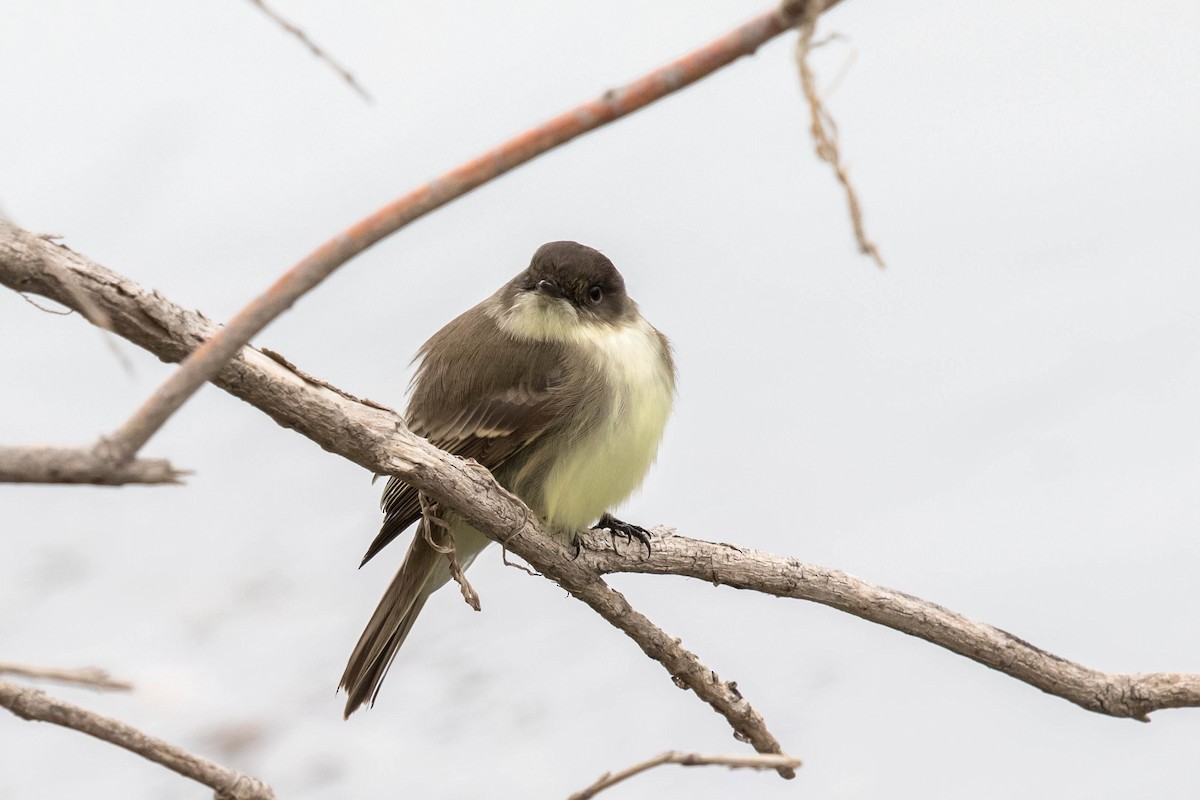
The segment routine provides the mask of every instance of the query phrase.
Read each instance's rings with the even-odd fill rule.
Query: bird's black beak
[[[561,298],[565,296],[559,286],[555,283],[549,280],[540,280],[536,287],[539,292],[552,297]]]

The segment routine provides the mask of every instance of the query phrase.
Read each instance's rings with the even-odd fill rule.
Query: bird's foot
[[[635,538],[646,547],[648,556],[651,554],[651,534],[646,529],[634,524],[628,523],[615,518],[611,514],[605,513],[591,530],[607,530],[612,537],[615,550],[617,536],[623,536],[630,544]],[[578,554],[578,541],[577,543],[577,556]]]

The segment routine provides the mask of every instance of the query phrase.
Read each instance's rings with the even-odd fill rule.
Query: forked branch
[[[723,766],[733,769],[753,769],[757,770],[786,768],[793,769],[798,768],[801,764],[800,760],[784,756],[758,755],[744,756],[709,755],[669,751],[637,763],[615,773],[606,773],[585,789],[570,796],[567,800],[589,800],[601,792],[623,781],[655,767],[672,764],[684,766]]]
[[[224,326],[188,354],[181,364],[123,425],[106,438],[106,451],[115,466],[131,460],[162,425],[252,337],[353,257],[412,222],[512,170],[580,136],[637,111],[688,86],[744,56],[799,22],[800,11],[787,6],[771,9],[717,39],[623,87],[613,89],[524,132],[403,195],[330,239],[281,275],[267,290],[246,305]],[[811,15],[835,6],[841,0],[814,0],[804,13]]]
[[[740,547],[660,535],[650,558],[625,560],[605,551],[606,536],[596,533],[577,561],[564,565],[566,553],[541,537],[529,511],[494,482],[487,472],[433,448],[407,430],[398,414],[354,397],[295,369],[283,359],[245,347],[213,382],[264,411],[282,425],[373,472],[399,474],[499,538],[546,575],[574,590],[608,618],[623,615],[624,598],[597,580],[603,572],[624,571],[682,575],[771,594],[819,602],[934,643],[1097,712],[1140,719],[1159,708],[1200,707],[1200,675],[1181,673],[1122,675],[1094,671],[1044,652],[1016,637],[923,600],[862,581],[834,570]],[[115,332],[166,360],[177,360],[213,331],[214,324],[65,248],[0,222],[0,282],[18,290],[36,293],[73,308],[70,295],[54,275],[69,268],[77,283],[110,318]],[[732,723],[741,714],[731,693],[721,692],[717,681],[710,686]],[[671,649],[675,641],[643,637],[638,643],[650,654],[660,642]],[[617,620],[614,624],[636,628],[640,623]],[[16,251],[24,254],[21,260],[3,257]],[[15,240],[21,247],[5,247]]]
[[[441,451],[409,431],[398,413],[360,400],[295,370],[285,359],[243,347],[213,380],[217,385],[259,407],[284,426],[295,429],[328,450],[341,455],[375,473],[397,475],[460,514],[470,524],[507,547],[634,640],[643,651],[666,668],[677,685],[691,689],[729,722],[737,737],[762,753],[783,754],[780,746],[759,715],[731,682],[724,682],[681,644],[638,612],[594,572],[577,563],[521,501],[498,485],[487,470]],[[56,275],[66,269],[109,315],[114,331],[167,360],[177,360],[214,332],[214,324],[65,248],[0,221],[0,283],[73,306]],[[792,778],[792,770],[784,767],[779,774]]]

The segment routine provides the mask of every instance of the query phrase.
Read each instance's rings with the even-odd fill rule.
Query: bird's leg
[[[651,554],[651,534],[646,529],[634,524],[628,523],[615,518],[610,513],[605,513],[591,530],[607,530],[613,538],[614,551],[616,547],[616,539],[618,535],[625,537],[627,542],[632,542],[635,538],[646,547],[648,556]]]

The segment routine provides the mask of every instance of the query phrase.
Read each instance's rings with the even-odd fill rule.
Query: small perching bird
[[[411,430],[445,451],[480,462],[559,534],[572,538],[599,518],[601,527],[648,541],[645,530],[612,518],[608,511],[632,495],[654,461],[674,399],[675,373],[669,340],[642,316],[612,262],[598,251],[575,242],[559,241],[539,247],[527,268],[478,305],[451,321],[422,346],[405,418]],[[364,564],[412,524],[420,521],[402,565],[385,592],[352,653],[339,685],[348,692],[346,716],[375,697],[389,666],[429,596],[451,579],[450,561],[446,553],[451,537],[456,561],[465,570],[490,540],[449,511],[423,520],[420,491],[394,477],[389,480],[383,496],[384,523],[363,559]]]

